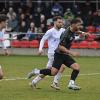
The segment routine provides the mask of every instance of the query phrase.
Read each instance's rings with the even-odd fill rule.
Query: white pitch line
[[[79,74],[79,76],[91,76],[96,75],[100,75],[100,73],[90,73],[88,74]],[[61,77],[69,76],[71,75],[64,75]]]
[[[19,80],[26,80],[28,78],[22,77],[9,78],[5,77],[4,79],[0,80],[1,81],[6,81]],[[79,74],[79,76],[89,76],[100,75],[100,73],[91,73],[87,74]],[[67,76],[67,77],[71,75],[61,75],[63,76],[61,77],[66,77]],[[50,77],[52,76],[47,76]]]

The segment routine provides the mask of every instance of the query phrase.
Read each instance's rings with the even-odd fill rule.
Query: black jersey
[[[70,31],[70,27],[69,27],[61,34],[60,38],[60,42],[59,45],[61,45],[68,49],[70,49],[72,42],[75,38],[75,33]],[[58,48],[54,51],[58,53],[64,53],[58,49],[60,48]]]

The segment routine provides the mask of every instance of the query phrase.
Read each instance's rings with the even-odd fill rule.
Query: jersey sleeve
[[[66,32],[65,30],[61,35],[60,37],[60,41],[59,45],[65,46],[66,44],[66,34],[65,36]]]
[[[42,38],[40,42],[39,49],[39,50],[43,50],[42,49],[46,40],[48,40],[51,35],[51,32],[49,31],[48,30]]]

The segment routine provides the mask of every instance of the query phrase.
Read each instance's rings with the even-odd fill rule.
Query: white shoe
[[[28,85],[34,89],[36,88],[36,84],[32,83],[28,83],[30,84]]]
[[[29,86],[34,89],[40,89],[42,88],[36,86],[38,85],[34,83],[29,83]]]
[[[54,82],[51,84],[51,87],[57,90],[60,90],[60,88],[58,84]]]
[[[39,69],[33,69],[35,70],[31,70],[33,71],[29,73],[27,78],[29,79],[33,76],[37,74],[35,72]]]
[[[82,88],[74,84],[69,84],[68,87],[69,89],[76,90],[80,90]]]

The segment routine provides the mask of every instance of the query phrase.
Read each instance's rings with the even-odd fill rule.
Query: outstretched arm
[[[69,54],[73,56],[79,56],[79,53],[71,51],[72,50],[69,50],[63,46],[61,45],[58,46],[58,47],[60,51],[66,53],[64,54]]]

